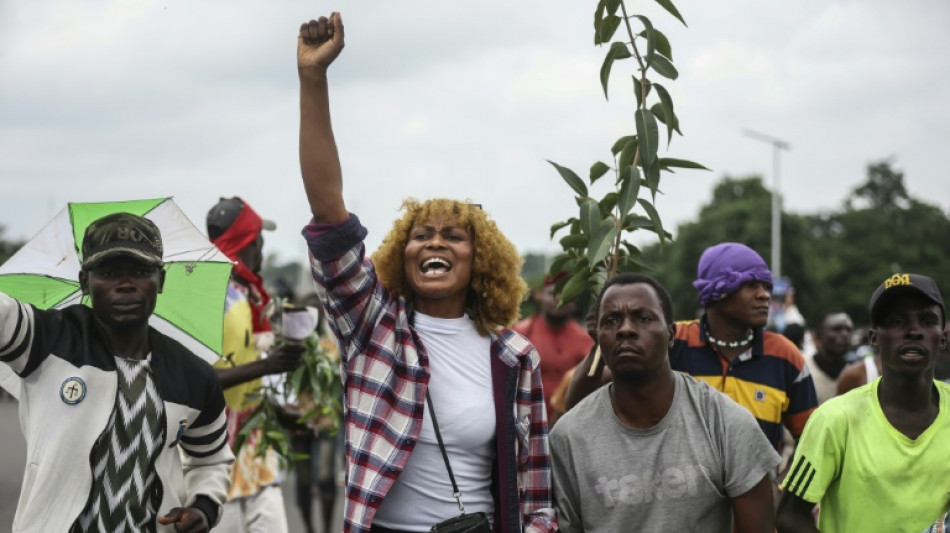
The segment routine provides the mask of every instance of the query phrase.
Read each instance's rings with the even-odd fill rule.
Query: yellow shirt
[[[261,357],[260,340],[253,333],[252,314],[245,287],[233,281],[229,283],[225,306],[223,341],[223,357],[214,364],[215,368],[227,369],[256,361]],[[237,455],[231,471],[231,485],[228,495],[229,500],[256,494],[262,488],[277,483],[278,465],[274,450],[268,450],[265,460],[254,455],[259,437],[259,431],[253,431]],[[227,406],[229,441],[233,448],[235,438],[252,411],[259,403],[258,395],[263,381],[259,378],[224,389],[224,394]]]

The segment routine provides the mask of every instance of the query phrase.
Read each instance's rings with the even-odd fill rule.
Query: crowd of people
[[[342,447],[332,437],[298,425],[294,447],[310,453],[319,442],[343,458],[342,529],[348,533],[704,531],[717,532],[938,532],[950,527],[950,353],[944,301],[933,278],[901,272],[870,288],[867,338],[856,339],[855,320],[837,308],[824,311],[811,333],[783,288],[781,322],[775,322],[775,280],[763,257],[744,244],[728,241],[707,247],[695,268],[699,317],[679,322],[667,288],[646,274],[621,273],[605,282],[580,325],[575,307],[558,305],[555,289],[561,276],[547,277],[532,293],[538,312],[519,321],[520,306],[528,291],[515,248],[479,204],[449,199],[408,200],[377,251],[368,255],[363,242],[369,232],[344,204],[342,167],[331,124],[328,74],[345,45],[342,18],[338,13],[302,24],[298,37],[301,175],[312,218],[302,228],[316,290],[312,303],[321,307],[343,382]],[[207,212],[207,236],[233,263],[224,309],[222,358],[212,366],[148,325],[164,283],[162,236],[151,220],[123,212],[92,222],[83,236],[80,285],[90,304],[43,311],[0,293],[0,361],[15,372],[28,458],[14,532],[169,531],[286,532],[288,527],[281,485],[285,475],[272,450],[256,454],[260,430],[243,430],[259,401],[263,379],[279,379],[300,364],[304,346],[275,342],[261,269],[264,232],[276,228],[240,197],[223,198]],[[326,532],[336,488],[331,460],[318,471],[297,467],[298,501],[308,533],[317,530],[311,519],[312,480],[318,478]]]

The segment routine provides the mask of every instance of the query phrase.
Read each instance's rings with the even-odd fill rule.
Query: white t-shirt
[[[490,490],[494,456],[495,418],[490,359],[490,339],[479,335],[473,320],[466,316],[458,319],[440,319],[416,312],[414,320],[414,328],[427,352],[430,372],[429,392],[452,469],[461,493],[466,513],[482,511],[493,517],[493,502]],[[420,436],[404,469],[384,499],[373,520],[374,525],[405,531],[429,531],[432,525],[458,515],[459,510],[426,405]]]

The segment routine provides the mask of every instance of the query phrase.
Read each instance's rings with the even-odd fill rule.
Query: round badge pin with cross
[[[68,405],[75,405],[81,402],[84,398],[86,394],[86,384],[80,377],[69,377],[61,384],[60,394],[62,401]]]

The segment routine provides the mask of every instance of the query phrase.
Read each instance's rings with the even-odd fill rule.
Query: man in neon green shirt
[[[810,532],[837,533],[859,531],[876,531],[921,533],[950,507],[950,385],[933,380],[935,359],[948,342],[944,301],[933,279],[913,274],[895,274],[879,286],[870,299],[871,324],[869,339],[882,358],[883,377],[825,403],[809,419],[782,487],[785,491],[778,510],[777,527],[780,532]],[[811,511],[817,502],[820,506],[817,530],[813,522]]]

